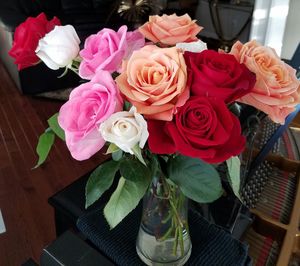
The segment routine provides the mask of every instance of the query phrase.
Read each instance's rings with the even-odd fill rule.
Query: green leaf
[[[37,164],[32,168],[34,169],[40,166],[46,159],[49,153],[54,142],[55,136],[54,132],[51,130],[47,129],[42,135],[40,135],[37,147],[36,146],[36,151],[39,157]]]
[[[106,152],[106,154],[108,154],[113,153],[120,150],[120,148],[113,143],[110,143],[110,144]]]
[[[151,153],[150,161],[150,165],[151,175],[152,177],[156,177],[161,174],[161,172],[159,162],[157,156],[158,155],[152,154]]]
[[[218,172],[211,165],[204,162],[199,159],[179,155],[177,157],[169,159],[167,169],[169,178],[176,184],[179,186],[184,195],[193,200],[202,203],[206,203],[211,202],[217,199],[222,195],[223,191],[220,178]]]
[[[122,160],[120,164],[120,170],[121,176],[122,176],[126,179],[134,182],[143,180],[144,179],[150,179],[151,173],[149,169],[144,165],[138,161],[136,160],[128,159],[124,159],[126,160]]]
[[[137,157],[140,162],[146,166],[146,164],[142,155],[141,150],[139,146],[140,145],[135,145],[132,150],[133,151],[135,156]]]
[[[59,126],[58,121],[58,117],[59,113],[54,114],[52,117],[51,116],[48,120],[48,123],[50,127],[57,136],[61,139],[65,141],[65,134],[62,128]]]
[[[116,173],[119,169],[119,162],[116,162],[112,160],[104,163],[99,166],[93,171],[88,180],[85,189],[86,201],[85,206],[86,208],[93,204],[96,200],[98,200],[107,189],[109,189],[113,182]]]
[[[123,110],[129,111],[132,106],[132,104],[130,102],[126,101],[124,101]]]
[[[116,189],[111,196],[110,200],[109,200],[104,209],[104,215],[111,229],[112,229],[122,221],[138,204],[144,195],[150,183],[150,179],[145,178],[137,182],[133,182],[128,180],[123,177],[121,177],[119,181],[118,185]]]
[[[67,74],[68,70],[68,69],[66,66],[65,69],[63,73],[56,78],[62,78],[63,77]]]
[[[240,190],[240,161],[238,157],[236,156],[234,156],[227,160],[226,161],[227,166],[228,170],[228,175],[229,181],[231,185],[233,191],[236,196],[240,199],[239,188]]]
[[[112,153],[112,159],[115,161],[120,161],[123,155],[123,151],[120,149]]]

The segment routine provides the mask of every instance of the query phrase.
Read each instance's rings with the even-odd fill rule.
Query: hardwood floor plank
[[[47,119],[59,110],[62,102],[36,98],[21,95],[0,63],[0,207],[7,231],[0,235],[0,265],[11,266],[19,265],[31,257],[38,262],[42,248],[55,239],[54,214],[52,207],[47,202],[48,198],[56,192],[72,182],[101,163],[106,157],[100,152],[88,161],[78,162],[72,158],[64,142],[57,139],[46,162],[39,169],[31,170],[38,158],[35,151],[39,136],[47,127]]]

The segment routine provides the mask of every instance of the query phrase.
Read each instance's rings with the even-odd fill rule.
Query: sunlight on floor
[[[6,230],[3,218],[1,211],[1,208],[0,210],[0,234],[7,232],[6,231]]]

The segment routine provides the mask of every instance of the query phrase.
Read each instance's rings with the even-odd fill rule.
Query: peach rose
[[[173,114],[176,110],[176,108],[181,106],[185,103],[189,96],[189,90],[187,86],[187,73],[186,66],[182,52],[175,47],[171,48],[159,48],[153,45],[148,45],[137,51],[134,51],[129,60],[124,62],[124,66],[125,70],[115,79],[120,90],[126,97],[137,109],[138,113],[143,114],[146,118],[169,121],[172,120]]]
[[[241,42],[236,42],[233,46],[230,53],[233,54],[240,63],[244,63],[248,69],[256,74],[256,83],[251,93],[247,94],[238,100],[242,102],[253,106],[269,115],[269,116],[274,122],[284,124],[287,115],[294,111],[295,106],[300,103],[300,83],[296,76],[296,70],[285,63],[279,58],[274,49],[260,45],[259,43],[253,40],[243,45]]]
[[[140,27],[139,30],[146,38],[155,43],[159,42],[160,43],[168,45],[174,45],[179,42],[191,42],[197,40],[196,36],[203,28],[196,24],[196,20],[191,20],[190,16],[187,14],[180,16],[174,15],[165,15],[159,16],[157,15],[149,17],[149,21]]]

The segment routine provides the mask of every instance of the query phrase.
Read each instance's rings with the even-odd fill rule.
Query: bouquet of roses
[[[184,224],[176,212],[178,202],[172,188],[177,187],[187,197],[197,202],[212,202],[223,194],[222,183],[216,168],[219,163],[226,162],[228,169],[228,177],[234,193],[238,196],[239,186],[239,155],[245,147],[245,137],[242,135],[240,121],[229,109],[236,101],[253,106],[264,112],[275,122],[284,123],[285,118],[300,101],[300,89],[295,70],[280,60],[273,49],[261,45],[254,40],[244,44],[236,41],[230,52],[208,50],[205,44],[196,37],[202,28],[187,15],[181,16],[172,15],[151,16],[148,22],[135,31],[129,31],[125,25],[117,31],[105,28],[87,38],[84,43],[84,48],[80,50],[79,39],[72,25],[60,26],[57,18],[50,21],[42,14],[36,18],[30,18],[16,29],[13,47],[10,53],[15,59],[20,69],[36,64],[41,60],[51,69],[65,68],[77,72],[86,82],[71,91],[69,99],[61,108],[59,112],[49,119],[49,128],[40,138],[37,150],[40,157],[38,166],[45,160],[53,142],[55,134],[64,139],[73,157],[78,160],[86,160],[107,145],[107,153],[112,153],[112,159],[100,165],[91,175],[86,186],[86,207],[90,206],[106,191],[111,187],[116,176],[120,176],[117,186],[104,210],[104,215],[112,229],[135,208],[148,189],[154,177],[163,178],[160,192],[155,192],[165,199],[169,200],[173,210],[172,230],[160,236],[160,240],[170,233],[177,239],[175,246],[182,243],[182,234],[177,229]],[[151,42],[146,43],[145,38]]]

